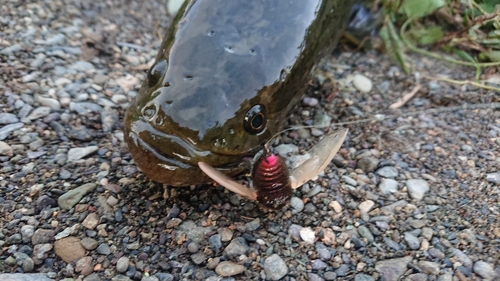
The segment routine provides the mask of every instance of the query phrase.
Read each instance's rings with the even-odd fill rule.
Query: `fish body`
[[[228,176],[234,176],[250,169],[251,164],[246,158],[262,148],[262,144],[280,130],[289,111],[302,96],[313,69],[321,57],[330,53],[346,26],[352,1],[342,0],[302,0],[298,1],[240,0],[198,0],[186,1],[175,18],[162,44],[155,62],[125,116],[125,139],[137,166],[151,179],[174,186],[182,186],[205,183],[213,181],[198,168],[197,163],[204,162]]]

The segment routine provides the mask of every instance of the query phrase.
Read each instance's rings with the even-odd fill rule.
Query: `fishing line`
[[[293,126],[289,128],[283,130],[277,133],[270,138],[264,145],[264,149],[267,154],[270,154],[270,143],[278,136],[285,132],[299,129],[316,128],[331,128],[335,127],[368,122],[375,121],[381,122],[385,120],[400,117],[406,117],[418,115],[423,114],[430,114],[447,112],[451,112],[461,110],[489,109],[500,109],[500,103],[492,103],[470,104],[465,103],[465,104],[459,106],[447,107],[432,108],[418,111],[401,113],[399,114],[391,114],[387,115],[383,114],[375,114],[374,117],[350,121],[334,123],[327,125],[303,125]]]

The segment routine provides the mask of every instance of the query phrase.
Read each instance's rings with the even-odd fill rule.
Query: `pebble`
[[[102,255],[109,255],[111,252],[111,250],[108,244],[104,243],[100,244],[96,249],[97,253],[101,254]]]
[[[76,263],[75,270],[84,276],[90,275],[93,271],[92,261],[92,257],[88,256],[87,256],[80,258]]]
[[[376,203],[371,200],[368,200],[364,201],[358,205],[358,209],[359,209],[361,213],[368,213],[372,208],[375,204]]]
[[[86,237],[81,240],[81,242],[82,246],[87,250],[93,250],[97,248],[98,246],[99,245],[97,240],[87,237]]]
[[[398,183],[396,180],[387,178],[388,179],[384,178],[380,181],[379,187],[381,194],[388,195],[394,193],[398,191]]]
[[[222,261],[224,262],[220,262],[216,267],[215,270],[217,274],[223,277],[227,277],[236,275],[241,273],[245,271],[246,268],[243,266],[230,261]]]
[[[24,123],[13,123],[15,124],[11,124],[3,126],[0,127],[0,140],[4,140],[8,137],[9,137],[12,132],[21,128],[24,126]]]
[[[116,270],[121,273],[122,273],[126,272],[129,267],[129,258],[125,256],[123,256],[119,258],[116,264]]]
[[[303,105],[307,106],[312,107],[316,106],[319,102],[317,98],[311,97],[304,97],[302,101]]]
[[[388,178],[393,178],[398,176],[398,171],[395,167],[389,166],[384,166],[376,171],[377,174],[383,177]]]
[[[288,274],[288,267],[284,260],[278,255],[276,254],[272,254],[272,255],[266,258],[263,266],[267,281],[268,280],[279,280]]]
[[[452,248],[454,247],[450,248],[450,252],[455,255],[456,258],[467,268],[471,269],[472,267],[472,262],[470,258],[462,251],[456,248]]]
[[[365,76],[361,74],[355,74],[352,81],[353,82],[353,86],[360,91],[366,93],[370,92],[372,89],[373,85],[371,80]]]
[[[220,228],[217,230],[220,235],[220,239],[222,242],[226,242],[231,240],[233,236],[233,231],[231,229],[227,228]]]
[[[410,179],[406,182],[406,186],[408,187],[408,192],[411,197],[416,200],[419,201],[423,199],[425,194],[429,191],[429,187],[428,182],[422,179]]]
[[[49,229],[44,229],[38,228],[34,233],[31,239],[32,244],[34,245],[48,243],[54,241],[55,234],[55,230]]]
[[[206,254],[202,252],[200,252],[191,255],[191,259],[195,264],[199,265],[205,262],[207,258]]]
[[[304,204],[303,200],[297,197],[292,197],[290,201],[290,205],[292,209],[292,214],[296,214],[301,212],[304,208]]]
[[[358,233],[363,237],[367,239],[368,243],[369,243],[373,242],[375,238],[374,237],[370,230],[366,226],[362,225],[358,227]]]
[[[316,259],[312,261],[311,264],[313,270],[323,270],[329,265],[319,259]]]
[[[68,151],[67,157],[67,161],[70,162],[76,161],[81,159],[97,151],[98,150],[98,146],[89,146],[87,147],[73,148]]]
[[[476,261],[473,267],[474,274],[475,273],[483,278],[483,279],[488,280],[493,280],[496,278],[500,279],[500,277],[494,270],[492,266],[488,263],[481,261]]]
[[[333,209],[336,213],[341,213],[342,211],[342,207],[338,201],[332,201],[329,203],[329,207]]]
[[[425,261],[419,261],[418,265],[422,270],[425,273],[431,275],[438,275],[440,271],[440,266],[439,264],[435,262]]]
[[[379,160],[373,157],[363,157],[357,161],[357,168],[362,169],[365,173],[369,173],[374,171],[377,167],[379,162]]]
[[[12,157],[13,155],[13,150],[11,146],[6,143],[2,141],[0,141],[0,156],[4,155],[5,156]]]
[[[365,274],[363,274],[359,273],[361,274],[356,274],[354,277],[354,281],[375,281],[375,280],[372,276]]]
[[[0,280],[11,281],[53,281],[53,279],[49,278],[46,273],[34,273],[30,274],[22,273],[0,273]]]
[[[309,244],[313,244],[315,242],[315,238],[316,238],[314,230],[313,230],[309,227],[305,227],[301,229],[300,229],[299,233],[302,240]]]
[[[490,173],[486,174],[486,180],[489,182],[494,183],[498,185],[500,185],[500,173]]]
[[[396,258],[378,261],[375,265],[375,270],[380,273],[381,277],[386,281],[396,281],[407,271],[407,266],[413,258],[411,256],[407,256],[402,258]]]
[[[416,237],[412,234],[408,232],[405,232],[404,237],[404,238],[408,245],[411,249],[416,250],[420,248],[420,242],[417,237]]]
[[[243,237],[238,237],[234,239],[233,239],[228,246],[224,249],[224,253],[227,257],[231,259],[237,257],[246,253],[249,248],[246,241]]]
[[[35,266],[34,262],[31,258],[27,257],[27,258],[23,260],[22,265],[23,271],[25,272],[29,272],[33,271],[33,270]],[[1,277],[0,280],[2,280]]]
[[[308,280],[311,281],[324,281],[325,279],[321,277],[317,274],[313,273],[308,273],[307,276],[308,276]]]
[[[99,216],[95,213],[92,213],[88,214],[82,223],[82,225],[88,229],[93,229],[98,225],[99,221]]]
[[[36,108],[26,117],[31,120],[35,120],[40,119],[46,116],[50,113],[52,109],[49,107],[45,106],[41,106]]]
[[[76,188],[65,193],[58,198],[58,204],[60,208],[67,210],[69,210],[74,206],[88,193],[92,191],[96,188],[96,184],[92,183],[87,183],[85,184],[80,186]]]
[[[84,256],[85,254],[85,249],[82,247],[80,238],[71,236],[55,241],[54,244],[54,250],[55,254],[61,258],[61,259],[67,263],[70,263]]]
[[[3,125],[15,123],[19,122],[19,120],[16,116],[16,115],[11,113],[7,113],[3,112],[4,113],[0,113],[0,124]]]

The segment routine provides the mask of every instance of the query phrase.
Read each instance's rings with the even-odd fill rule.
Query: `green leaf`
[[[442,27],[438,26],[434,26],[434,27],[423,28],[419,29],[413,29],[410,31],[410,35],[419,43],[417,44],[425,45],[429,45],[434,43],[439,40],[443,37],[443,34]]]
[[[402,8],[408,18],[414,19],[426,16],[432,13],[445,5],[445,0],[404,0],[402,6]]]
[[[466,51],[458,49],[454,49],[453,52],[453,53],[461,58],[461,59],[472,62],[475,62],[475,59],[469,54]]]
[[[483,52],[479,55],[482,57],[481,55],[483,55],[487,57],[490,61],[495,62],[500,62],[500,51],[486,51],[484,52]]]
[[[383,41],[388,54],[392,56],[396,61],[400,63],[406,73],[411,72],[407,64],[406,64],[404,52],[405,48],[403,43],[399,37],[392,22],[391,22],[387,16],[385,23],[381,29],[379,35]]]

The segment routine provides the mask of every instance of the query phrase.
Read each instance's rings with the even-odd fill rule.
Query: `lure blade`
[[[293,169],[290,174],[291,184],[293,189],[297,188],[313,178],[323,171],[333,158],[342,145],[347,135],[348,129],[342,129],[331,134],[327,135],[317,144],[312,148],[308,152],[312,157],[299,166]]]
[[[257,200],[257,194],[255,190],[251,189],[246,186],[239,183],[233,180],[224,174],[218,171],[211,166],[203,162],[198,162],[199,168],[208,176],[216,182],[222,186],[235,193],[239,194],[252,200]]]

